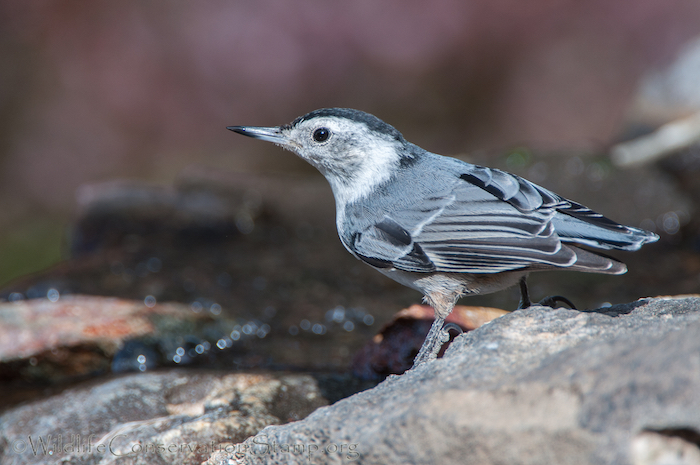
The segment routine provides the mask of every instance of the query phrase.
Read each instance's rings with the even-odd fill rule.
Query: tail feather
[[[643,244],[658,241],[659,235],[637,228],[622,225],[614,222],[603,216],[586,209],[591,214],[585,214],[578,212],[574,215],[567,211],[557,213],[552,221],[555,229],[562,242],[579,244],[602,249],[614,249],[630,251],[638,250]]]
[[[576,261],[567,269],[574,271],[578,271],[617,275],[626,273],[627,269],[625,264],[611,257],[598,253],[572,246],[565,246],[573,251],[576,255]]]

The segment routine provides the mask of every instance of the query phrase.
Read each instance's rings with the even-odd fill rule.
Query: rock
[[[7,411],[0,416],[0,463],[6,465],[60,463],[64,465],[75,464],[169,464],[198,464],[207,459],[213,451],[222,450],[254,434],[269,424],[277,424],[302,418],[317,408],[328,403],[322,395],[314,378],[307,375],[218,374],[180,370],[166,372],[129,375],[90,386],[67,390],[58,395]]]
[[[152,369],[157,366],[172,365],[178,346],[185,347],[188,338],[195,342],[207,347],[200,354],[206,352],[218,342],[215,334],[227,335],[234,322],[215,318],[208,312],[195,313],[188,305],[172,303],[157,303],[153,297],[142,302],[112,298],[73,295],[59,297],[57,292],[54,300],[36,299],[0,303],[0,381],[20,379],[27,381],[61,382],[80,377],[113,371],[118,372]],[[190,356],[183,351],[181,360]]]
[[[352,373],[360,379],[375,380],[380,380],[391,374],[400,374],[411,368],[413,361],[419,350],[434,320],[434,310],[429,306],[416,304],[397,313],[394,319],[383,327],[378,334],[361,349],[354,357],[352,367]],[[447,323],[455,323],[463,331],[470,331],[495,318],[508,313],[504,310],[486,307],[476,307],[457,305],[446,319]],[[458,332],[450,331],[450,339],[437,356],[442,356],[447,348]]]
[[[700,443],[697,432],[691,432],[690,437],[682,430],[645,431],[637,435],[633,440],[630,452],[632,462],[636,465],[692,465],[700,463]]]
[[[695,457],[700,435],[700,297],[688,297],[647,299],[590,312],[535,307],[510,313],[457,338],[443,358],[396,377],[390,377],[377,387],[318,410],[302,421],[280,426],[270,426],[235,447],[235,452],[217,451],[206,464],[251,463],[342,463],[357,461],[366,464],[414,463],[535,464],[655,464],[670,451],[685,451],[689,460]]]

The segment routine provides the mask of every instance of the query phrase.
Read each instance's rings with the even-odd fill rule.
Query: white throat
[[[365,147],[363,155],[356,155],[364,158],[363,162],[355,166],[350,179],[341,179],[332,173],[324,174],[331,186],[338,207],[345,206],[371,194],[377,187],[389,179],[398,167],[400,155],[392,148],[383,144]]]

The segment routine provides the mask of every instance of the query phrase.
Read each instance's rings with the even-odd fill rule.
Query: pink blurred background
[[[267,145],[242,140],[224,129],[231,124],[278,125],[319,107],[344,106],[367,110],[396,126],[411,141],[438,153],[458,154],[476,150],[498,150],[520,145],[551,150],[599,150],[613,142],[622,132],[639,79],[645,72],[668,63],[683,44],[700,32],[700,3],[696,0],[530,0],[435,0],[431,2],[384,1],[325,2],[305,0],[291,2],[210,0],[197,2],[34,0],[0,0],[0,285],[13,277],[43,268],[61,258],[66,227],[74,213],[76,189],[83,184],[118,178],[135,178],[170,184],[187,165],[197,164],[232,172],[270,173],[294,171],[312,173],[302,162]]]

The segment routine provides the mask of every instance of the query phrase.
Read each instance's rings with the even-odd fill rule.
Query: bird
[[[521,293],[519,309],[531,306],[526,280],[530,272],[546,270],[566,270],[617,275],[628,271],[623,263],[594,249],[635,251],[644,244],[657,241],[659,236],[643,229],[622,225],[576,202],[567,199],[519,176],[497,169],[471,164],[455,158],[435,154],[407,141],[397,129],[371,114],[350,108],[322,108],[298,117],[291,123],[275,127],[231,126],[227,129],[246,136],[273,143],[294,153],[320,171],[328,181],[335,199],[337,232],[342,243],[352,255],[397,282],[422,293],[425,301],[435,310],[435,319],[414,361],[413,368],[435,359],[444,342],[450,339],[444,322],[460,297],[496,292],[519,284]],[[562,301],[574,308],[568,300],[559,295],[539,303],[544,305]]]

